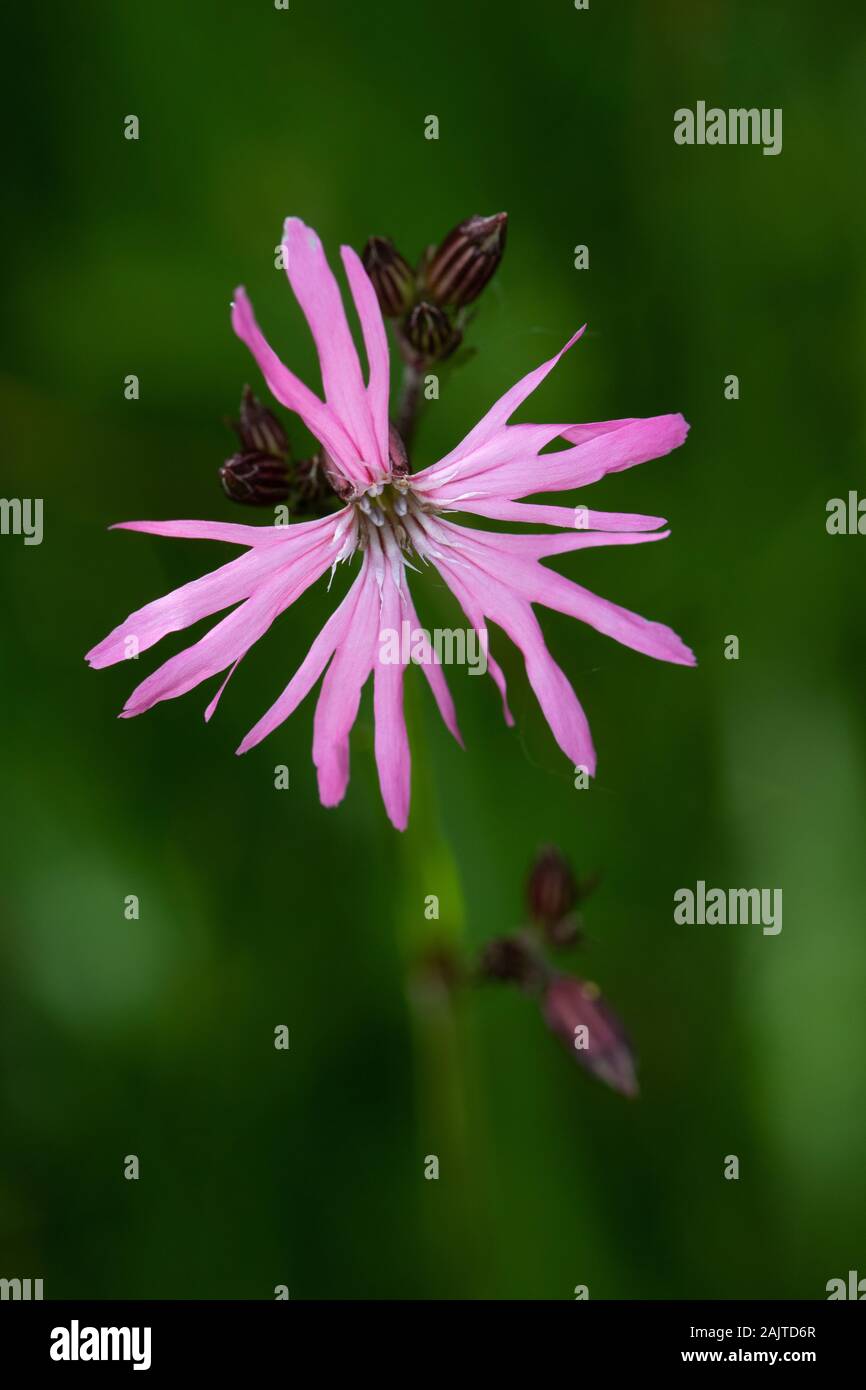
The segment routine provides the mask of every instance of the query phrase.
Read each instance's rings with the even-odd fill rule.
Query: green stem
[[[407,722],[412,732],[413,768],[412,817],[403,838],[403,877],[400,906],[401,938],[407,973],[407,991],[412,1023],[420,1148],[419,1161],[435,1154],[440,1170],[438,1193],[428,1204],[431,1211],[430,1237],[450,1278],[464,1288],[471,1284],[482,1253],[479,1200],[470,1159],[477,1137],[477,1107],[471,1105],[466,1067],[467,1045],[461,1017],[468,963],[464,934],[464,903],[457,863],[441,828],[434,782],[418,705],[419,683],[406,681]],[[467,1233],[461,1249],[454,1240],[455,1229]],[[447,1221],[442,1213],[444,1207],[451,1208]]]
[[[404,360],[404,367],[397,413],[396,425],[408,452],[414,435],[421,399],[422,376],[418,368],[410,362]]]

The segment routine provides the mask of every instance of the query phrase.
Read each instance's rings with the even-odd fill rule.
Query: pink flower
[[[510,389],[447,457],[411,475],[389,452],[389,356],[384,324],[371,282],[354,250],[343,246],[341,256],[361,326],[369,371],[366,385],[337,284],[316,233],[292,217],[284,225],[288,278],[316,340],[325,400],[306,387],[276,356],[259,329],[244,289],[237,290],[232,311],[233,328],[252,352],[275,399],[299,416],[323,446],[343,507],[321,520],[271,527],[205,521],[123,522],[121,527],[160,535],[225,541],[248,548],[237,559],[134,612],[86,656],[93,668],[110,665],[205,617],[232,609],[198,642],[171,658],[137,686],[122,711],[129,718],[227,671],[204,716],[209,720],[230,676],[245,653],[305,590],[359,552],[360,571],[280,696],[242,741],[238,753],[251,749],[290,715],[324,673],[314,719],[313,756],[323,805],[338,804],[349,779],[349,737],[367,678],[374,677],[375,753],[384,805],[395,827],[405,829],[409,812],[410,756],[402,705],[404,650],[394,663],[379,660],[381,632],[419,629],[406,568],[419,559],[436,567],[479,635],[488,619],[500,626],[524,654],[527,675],[558,744],[573,764],[595,771],[595,756],[586,717],[567,679],[548,651],[532,605],[537,603],[567,613],[641,653],[688,666],[695,658],[673,631],[607,601],[540,564],[544,558],[599,545],[629,545],[666,538],[660,518],[527,503],[518,500],[534,493],[578,488],[672,450],[684,441],[688,427],[680,414],[588,424],[509,424],[510,418],[581,334]],[[462,746],[454,706],[442,669],[428,650],[421,665],[446,725]],[[560,528],[553,534],[505,535],[453,523],[454,512]],[[512,724],[502,670],[488,655],[488,668],[501,693],[506,721]],[[559,437],[569,446],[550,454],[540,452]]]

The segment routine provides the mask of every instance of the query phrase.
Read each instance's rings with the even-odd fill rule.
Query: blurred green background
[[[4,536],[3,853],[0,964],[0,1276],[43,1277],[46,1297],[268,1297],[283,1283],[295,1298],[570,1298],[580,1282],[597,1298],[823,1297],[826,1280],[866,1266],[866,1110],[863,538],[826,535],[825,503],[863,481],[865,40],[863,7],[715,0],[620,4],[373,4],[212,0],[77,3],[6,14],[7,250],[2,335],[3,495],[45,498],[44,544]],[[223,561],[224,546],[107,532],[110,522],[137,517],[255,519],[223,498],[215,470],[234,445],[222,422],[257,371],[228,325],[231,290],[244,282],[277,350],[317,387],[313,346],[273,254],[286,213],[315,225],[329,250],[387,233],[412,257],[467,214],[505,209],[511,214],[508,253],[470,334],[478,356],[447,378],[419,428],[416,466],[449,451],[497,396],[587,320],[590,328],[521,418],[589,420],[681,410],[693,426],[685,448],[584,493],[588,505],[667,516],[674,534],[664,545],[565,556],[557,567],[606,596],[675,627],[699,654],[696,672],[650,662],[559,615],[541,614],[548,641],[586,706],[599,754],[598,782],[579,793],[536,707],[516,652],[499,640],[519,727],[506,730],[492,683],[452,675],[466,753],[443,730],[419,671],[412,672],[413,820],[402,838],[387,824],[374,777],[369,692],[354,736],[349,796],[336,812],[319,807],[310,755],[313,700],[244,760],[232,751],[292,673],[332,603],[320,584],[248,655],[209,728],[200,716],[217,682],[130,722],[115,718],[133,684],[184,641],[171,638],[139,665],[91,673],[82,654],[131,610]],[[406,978],[437,932],[471,952],[521,920],[524,873],[538,844],[553,841],[601,881],[570,969],[597,980],[637,1041],[643,1095],[630,1104],[585,1076],[544,1028],[534,1003],[504,986],[469,992],[454,1007]],[[784,108],[784,153],[674,145],[673,111],[697,103]],[[709,885],[783,888],[784,930],[675,926],[672,893],[703,878]],[[430,627],[458,622],[446,591],[433,574],[412,578],[417,609]],[[424,921],[424,897],[440,895],[441,922]],[[124,1155],[140,1156],[140,1181],[123,1180]],[[274,764],[290,766],[291,790],[274,790]],[[140,375],[140,401],[123,399],[126,374]],[[723,1180],[726,1154],[740,1156],[740,1181]],[[725,635],[740,636],[740,661],[723,659]],[[426,1154],[440,1156],[440,1181],[423,1179]],[[140,141],[123,139],[125,115],[140,117]],[[576,244],[590,247],[590,270],[572,268]],[[290,1027],[290,1051],[274,1051],[276,1025]],[[740,400],[723,398],[726,374],[740,376]],[[124,920],[123,900],[140,896],[140,921]],[[440,117],[439,142],[422,138],[429,113]]]

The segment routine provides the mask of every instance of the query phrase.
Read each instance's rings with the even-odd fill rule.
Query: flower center
[[[392,476],[388,479],[377,483],[350,499],[358,526],[358,545],[362,549],[379,540],[387,550],[392,549],[394,541],[402,551],[414,551],[424,556],[427,549],[426,523],[431,509],[412,486],[410,476]]]

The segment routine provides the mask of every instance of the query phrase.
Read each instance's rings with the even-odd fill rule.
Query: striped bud
[[[486,217],[475,215],[457,225],[432,253],[423,274],[424,290],[437,304],[462,307],[475,300],[490,280],[500,263],[504,252],[507,228],[507,213],[501,213]]]
[[[406,447],[402,437],[394,424],[389,422],[389,459],[392,477],[403,478],[407,476],[410,471]]]
[[[490,940],[484,948],[479,959],[479,973],[482,979],[514,982],[528,988],[541,983],[544,978],[544,968],[531,944],[519,933]]]
[[[375,290],[383,314],[387,317],[397,317],[406,312],[414,300],[416,287],[415,273],[388,237],[371,237],[363,249],[361,259]]]
[[[527,886],[528,906],[533,919],[547,927],[553,927],[570,913],[576,905],[578,894],[575,878],[565,857],[555,847],[544,847],[537,855],[530,874]]]
[[[244,453],[268,455],[278,458],[285,458],[289,452],[289,443],[286,433],[276,416],[259,402],[247,384],[243,389],[238,421],[232,423],[232,427],[238,435]]]
[[[238,453],[229,458],[219,470],[220,478],[225,493],[232,501],[255,506],[270,506],[285,501],[289,495],[289,480],[285,462],[263,453]]]
[[[446,356],[456,348],[461,339],[461,334],[453,328],[444,312],[438,306],[423,300],[411,312],[403,324],[403,332],[412,349],[425,361],[430,362]]]

